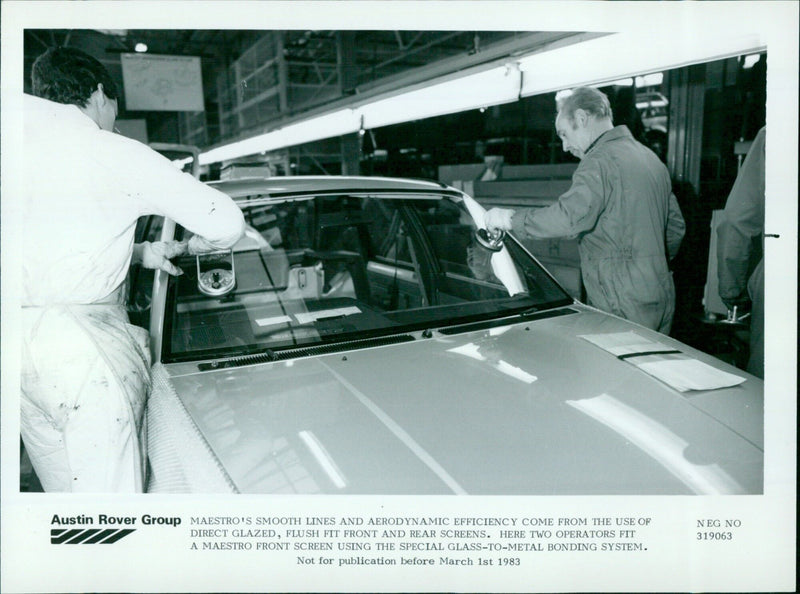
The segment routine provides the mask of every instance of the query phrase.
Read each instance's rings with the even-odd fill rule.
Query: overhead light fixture
[[[207,164],[246,156],[323,139],[404,122],[510,102],[517,100],[520,83],[520,73],[514,64],[503,66],[400,93],[368,103],[324,114],[250,138],[212,149],[200,155],[200,164]]]
[[[285,126],[263,134],[212,149],[200,155],[200,165],[234,159],[263,152],[267,152],[294,145],[301,144],[332,137],[358,132],[361,127],[361,120],[354,110],[347,108],[341,110],[322,115]]]
[[[200,164],[206,164],[232,159],[374,128],[513,102],[522,97],[568,89],[580,85],[593,86],[631,77],[638,77],[664,70],[762,50],[766,44],[758,34],[739,33],[715,35],[701,35],[694,31],[686,31],[677,42],[669,36],[655,37],[647,32],[613,33],[507,60],[460,73],[335,111],[315,116],[254,137],[215,148],[200,155]]]
[[[518,63],[523,76],[521,96],[530,96],[578,86],[595,86],[617,80],[739,55],[763,48],[765,43],[758,34],[705,35],[687,31],[676,40],[673,36],[654,36],[648,31],[632,31],[612,34],[521,58]]]
[[[95,29],[93,30],[105,35],[121,37],[125,37],[128,33],[128,29]]]
[[[134,48],[135,52],[142,53],[144,53],[148,51],[148,47],[146,43],[139,42],[138,44],[137,42]]]
[[[609,85],[618,86],[625,86],[632,87],[634,84],[634,79],[630,77],[626,78],[610,82]]]
[[[743,69],[749,69],[753,67],[760,59],[760,54],[752,54],[747,56],[746,56],[744,60]]]
[[[657,72],[659,73],[654,73],[636,77],[636,87],[653,86],[660,86],[663,82],[663,72]]]
[[[357,111],[363,116],[364,127],[370,129],[405,122],[496,105],[517,100],[520,87],[520,72],[513,63],[483,71],[404,92],[357,107]]]

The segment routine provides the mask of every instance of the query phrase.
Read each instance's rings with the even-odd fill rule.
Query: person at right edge
[[[563,237],[577,238],[581,262],[581,272],[589,305],[665,334],[670,333],[675,307],[675,289],[668,263],[677,253],[685,232],[685,223],[672,189],[670,176],[666,167],[651,150],[635,140],[626,125],[614,126],[612,112],[607,96],[595,88],[580,87],[558,102],[555,126],[565,151],[579,158],[580,162],[573,175],[571,187],[552,206],[516,210],[497,208],[487,211],[484,223],[490,232],[500,229],[513,232],[519,238],[541,239]]]
[[[719,295],[730,311],[735,307],[741,312],[751,303],[750,338],[750,349],[747,371],[763,380],[764,370],[764,273],[763,251],[765,196],[765,149],[766,127],[759,130],[740,170],[726,203],[721,220],[717,228],[717,250]]]

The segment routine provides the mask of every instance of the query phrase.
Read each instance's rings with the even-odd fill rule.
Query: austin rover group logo
[[[136,529],[92,529],[51,529],[51,544],[112,544],[136,531]]]
[[[114,544],[137,530],[137,528],[120,526],[155,525],[165,525],[176,527],[181,524],[181,517],[161,517],[145,514],[140,517],[132,516],[115,516],[104,514],[100,514],[95,517],[86,515],[68,516],[61,516],[55,513],[51,520],[51,526],[58,526],[50,529],[50,541],[52,545],[71,544]],[[70,526],[68,529],[62,526]]]

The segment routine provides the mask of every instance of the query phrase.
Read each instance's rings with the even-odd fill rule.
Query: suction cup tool
[[[196,258],[197,266],[197,283],[199,291],[206,295],[214,297],[224,296],[232,291],[235,286],[235,273],[233,252],[229,250],[204,254],[198,254]]]
[[[476,234],[476,239],[480,245],[491,251],[496,252],[500,251],[502,249],[506,233],[502,230],[497,230],[497,233],[492,233],[485,229],[482,228],[477,230]]]

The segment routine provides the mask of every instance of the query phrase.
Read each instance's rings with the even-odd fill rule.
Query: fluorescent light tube
[[[615,33],[519,58],[509,58],[508,63],[440,82],[433,83],[356,106],[317,116],[250,138],[212,149],[200,155],[200,164],[207,164],[279,149],[369,129],[516,101],[520,97],[561,90],[580,85],[593,85],[760,50],[766,45],[758,34],[735,33],[728,35],[696,35],[691,30],[678,35],[655,36],[646,31]]]
[[[216,148],[201,154],[200,159],[201,165],[222,161],[269,151],[331,137],[339,136],[356,132],[360,129],[360,119],[352,109],[348,108],[325,114],[285,126],[272,131]]]
[[[520,74],[515,64],[511,63],[481,72],[442,82],[369,103],[356,109],[362,115],[364,128],[371,129],[389,125],[515,101],[518,99],[520,87]]]
[[[729,36],[700,35],[695,38],[681,35],[652,35],[650,31],[617,33],[521,58],[518,65],[522,73],[521,96],[530,96],[578,86],[592,86],[630,77],[743,54],[763,48],[766,43],[756,34],[737,34]]]

